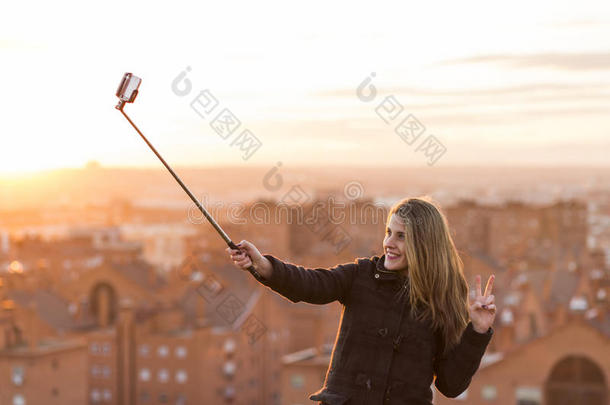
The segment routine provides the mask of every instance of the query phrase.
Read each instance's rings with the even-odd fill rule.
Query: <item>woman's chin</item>
[[[397,268],[397,267],[396,263],[386,261],[384,264],[384,267],[388,270],[396,270]]]
[[[400,270],[407,266],[404,266],[402,265],[395,260],[387,260],[384,262],[384,266],[386,270]]]

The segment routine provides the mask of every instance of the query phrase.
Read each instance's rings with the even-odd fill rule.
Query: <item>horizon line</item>
[[[519,163],[509,164],[505,163],[489,164],[451,164],[440,166],[429,166],[425,164],[391,164],[387,165],[377,164],[373,165],[367,164],[291,164],[287,165],[282,161],[282,167],[286,170],[296,169],[329,168],[340,168],[383,169],[401,168],[418,169],[464,169],[487,168],[552,169],[572,169],[576,168],[589,169],[610,169],[610,165],[577,163],[555,164],[547,164]],[[167,170],[162,164],[156,165],[135,165],[137,166],[114,165],[106,166],[96,162],[96,166],[89,166],[90,162],[84,165],[76,166],[53,167],[44,169],[15,171],[0,171],[0,177],[18,177],[65,171],[76,171],[80,170],[84,171],[105,170]],[[194,170],[225,169],[269,169],[277,164],[277,162],[272,164],[252,164],[247,167],[242,165],[234,164],[194,165],[185,165],[175,164],[171,168]]]

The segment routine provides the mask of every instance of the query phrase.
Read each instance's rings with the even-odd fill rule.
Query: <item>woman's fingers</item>
[[[474,310],[482,309],[487,310],[489,310],[493,308],[495,310],[494,296],[492,295],[493,296],[485,297],[481,300],[477,300],[473,303],[472,308]]]
[[[231,258],[236,266],[246,270],[251,266],[263,269],[269,272],[272,270],[272,266],[268,259],[263,256],[254,244],[246,240],[243,240],[235,245],[239,248],[234,250],[230,248],[224,249],[229,253]]]
[[[475,278],[475,285],[477,297],[481,296],[482,295],[481,290],[481,279],[480,275],[477,275]]]
[[[247,257],[247,258],[242,259],[238,261],[236,261],[236,264],[241,267],[248,267],[252,264],[251,260]]]
[[[495,297],[493,296],[495,295],[491,295],[486,297],[484,296],[479,298],[481,299],[477,301],[481,303],[481,308],[486,309],[488,309],[491,304],[494,304]]]
[[[484,296],[487,296],[491,294],[493,288],[493,284],[495,279],[495,275],[492,274],[489,278],[487,282],[485,291]]]
[[[242,253],[232,256],[233,260],[238,260],[236,261],[247,259],[250,257],[245,253]]]
[[[241,252],[241,250],[232,249],[228,247],[224,250],[227,252],[232,255],[233,255],[237,254]]]
[[[245,252],[249,253],[253,247],[253,245],[249,242],[245,240],[243,240],[237,244],[240,250],[247,251]]]
[[[248,250],[248,246],[246,245],[242,245],[240,242],[240,244],[235,245],[239,247],[239,249],[233,249],[229,247],[228,247],[224,250],[228,252],[228,253],[235,254],[242,252],[247,252]]]
[[[224,249],[229,253],[230,253],[232,259],[234,260],[247,256],[247,252],[244,250],[239,250],[228,248]]]
[[[228,248],[224,249],[230,254],[231,259],[235,265],[243,269],[247,269],[251,265],[253,264],[245,248],[241,246],[240,247],[241,243],[237,245],[242,249],[238,249],[240,250]]]

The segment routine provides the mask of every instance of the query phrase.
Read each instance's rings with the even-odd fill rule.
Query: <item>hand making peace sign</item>
[[[475,330],[479,333],[485,333],[492,325],[495,319],[496,309],[494,301],[495,297],[491,293],[495,276],[491,275],[488,279],[484,295],[481,292],[481,276],[477,274],[475,282],[476,283],[475,298],[471,305],[469,303],[469,314]]]

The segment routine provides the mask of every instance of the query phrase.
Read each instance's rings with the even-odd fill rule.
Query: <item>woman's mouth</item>
[[[387,253],[386,256],[389,260],[395,260],[399,258],[399,255],[395,255],[390,253]]]

